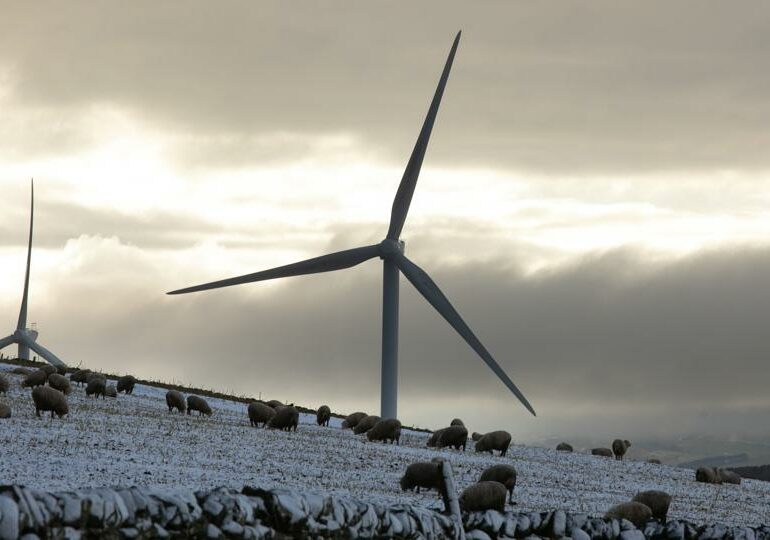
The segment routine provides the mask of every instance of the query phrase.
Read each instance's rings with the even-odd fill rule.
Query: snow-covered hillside
[[[473,453],[471,442],[467,452],[426,449],[427,435],[411,432],[402,437],[401,446],[367,442],[364,438],[339,429],[339,420],[333,419],[331,428],[315,427],[315,418],[303,414],[296,434],[249,427],[245,404],[208,398],[215,413],[209,418],[168,413],[162,389],[138,385],[133,395],[103,400],[86,398],[83,389],[75,387],[69,398],[70,414],[63,419],[36,418],[28,389],[20,388],[21,377],[9,373],[13,366],[0,364],[0,368],[11,381],[11,389],[1,400],[11,405],[13,418],[0,421],[0,484],[22,484],[30,487],[55,490],[81,487],[147,485],[183,486],[195,489],[221,486],[240,488],[245,484],[267,488],[282,487],[350,495],[369,501],[422,503],[427,506],[440,506],[436,493],[402,493],[397,482],[408,464],[441,455],[452,461],[459,489],[476,481],[481,471],[491,463],[513,463],[519,474],[515,495],[519,511],[561,509],[601,514],[613,504],[628,500],[638,490],[662,489],[675,496],[668,516],[703,523],[719,521],[730,524],[755,525],[770,523],[770,483],[746,480],[739,486],[727,485],[717,486],[695,483],[693,471],[632,461],[619,462],[583,454],[566,454],[547,449],[513,445],[505,458]]]

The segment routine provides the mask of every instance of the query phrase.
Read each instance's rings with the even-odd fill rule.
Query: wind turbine
[[[31,201],[30,222],[28,246],[27,261],[25,279],[21,307],[18,320],[17,327],[13,334],[1,339],[0,340],[0,349],[5,347],[14,343],[18,344],[18,358],[26,360],[29,360],[29,350],[31,349],[51,364],[57,367],[66,367],[66,364],[50,351],[35,341],[39,335],[36,330],[26,328],[31,255],[33,232],[34,204],[34,182],[32,179],[31,184]]]
[[[531,413],[536,415],[532,406],[475,335],[429,275],[404,255],[404,242],[399,240],[413,195],[431,132],[462,32],[457,33],[428,112],[393,202],[390,223],[386,238],[378,244],[346,250],[259,272],[173,291],[166,294],[181,294],[285,277],[327,272],[349,268],[376,257],[382,258],[384,267],[383,282],[382,355],[381,376],[381,417],[386,418],[397,418],[398,328],[399,285],[399,274],[403,273],[410,282],[462,337]]]

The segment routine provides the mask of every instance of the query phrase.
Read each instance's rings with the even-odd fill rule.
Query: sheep
[[[33,372],[26,376],[22,383],[22,387],[30,387],[43,386],[46,382],[48,377],[48,373],[44,370],[40,369]]]
[[[11,417],[11,411],[10,406],[4,403],[0,403],[0,419],[6,419]]]
[[[400,444],[401,424],[400,420],[389,418],[391,419],[383,419],[377,422],[366,434],[369,441],[381,441]]]
[[[94,395],[97,400],[100,394],[104,400],[105,397],[106,387],[106,379],[100,376],[89,377],[85,390],[86,396]]]
[[[360,412],[355,412],[348,415],[342,423],[342,429],[354,429],[361,419],[367,416],[367,413],[358,411]]]
[[[608,510],[604,517],[607,519],[613,518],[618,520],[625,519],[629,521],[638,528],[643,527],[652,517],[652,510],[646,505],[640,502],[626,502],[614,506]]]
[[[516,482],[517,476],[517,472],[513,466],[504,464],[497,464],[489,467],[483,471],[479,479],[479,482],[486,481],[496,481],[504,485],[508,491],[509,495],[509,501],[512,502],[512,497]]]
[[[69,412],[67,400],[65,396],[59,391],[53,388],[44,386],[38,386],[32,390],[32,396],[36,411],[36,416],[40,417],[40,411],[50,411],[52,419],[55,413],[60,418]]]
[[[455,418],[450,422],[450,426],[461,426],[465,427],[465,425],[463,421],[459,418]]]
[[[444,491],[444,482],[441,463],[433,462],[417,462],[409,465],[400,481],[401,491],[414,490],[419,493],[421,488],[429,490],[434,489],[443,495]]]
[[[264,403],[257,402],[253,402],[248,405],[247,410],[251,426],[255,427],[261,423],[264,427],[270,419],[275,415],[275,410]]]
[[[476,442],[482,438],[483,434],[477,432],[473,432],[471,436],[472,441]]]
[[[672,498],[669,494],[663,491],[655,490],[650,490],[637,493],[631,501],[641,503],[649,507],[652,513],[652,517],[665,523]]]
[[[331,418],[331,413],[330,409],[327,405],[323,405],[318,408],[316,418],[318,426],[329,426],[330,416]]]
[[[67,368],[68,367],[64,366],[59,365],[61,366],[56,366],[56,373],[60,375],[65,376],[67,373]]]
[[[713,484],[721,484],[722,482],[721,477],[717,471],[717,470],[711,467],[699,467],[696,472],[696,482],[708,483]]]
[[[137,381],[135,377],[131,375],[125,375],[127,376],[120,377],[117,382],[117,393],[123,392],[128,395],[129,394],[133,394],[134,387]]]
[[[74,383],[81,385],[87,382],[87,378],[91,371],[87,369],[80,369],[70,374],[70,381]]]
[[[186,405],[185,398],[183,394],[175,390],[169,390],[166,394],[166,402],[170,413],[175,407],[180,413],[184,414],[186,411]]]
[[[656,458],[651,458],[647,460],[647,463],[661,465],[662,463],[660,459]]]
[[[615,439],[612,444],[612,450],[615,456],[615,460],[622,460],[624,456],[631,444],[628,440]]]
[[[556,447],[557,452],[558,451],[567,452],[573,452],[574,450],[573,446],[568,443],[564,442],[560,442]]]
[[[21,367],[15,367],[11,372],[11,373],[24,376],[28,375],[34,371],[32,370],[27,368]]]
[[[57,372],[57,368],[52,365],[48,364],[39,368],[47,373],[47,375],[56,374]]]
[[[294,430],[296,433],[299,417],[299,411],[293,406],[283,406],[285,407],[280,407],[276,410],[274,415],[268,422],[267,427],[277,429],[288,431]]]
[[[1,374],[0,375],[0,393],[6,393],[9,388],[10,385],[8,379],[6,378]]]
[[[458,450],[462,447],[462,450],[465,451],[467,442],[467,429],[462,426],[451,426],[444,429],[438,439],[437,444],[437,448],[443,448],[449,446],[453,447]]]
[[[741,481],[741,476],[731,470],[719,468],[716,471],[722,483],[726,483],[740,485]]]
[[[366,433],[378,422],[381,420],[381,417],[374,415],[369,415],[361,419],[353,429],[353,433],[357,435]]]
[[[493,481],[483,481],[470,486],[463,491],[459,498],[459,503],[462,511],[466,512],[477,511],[496,510],[503,513],[507,496],[507,490],[505,486],[499,482]]]
[[[203,398],[195,395],[191,395],[187,397],[187,415],[191,415],[192,411],[197,411],[200,417],[201,415],[211,416],[212,411],[206,400]]]
[[[65,395],[70,394],[71,390],[70,381],[65,377],[57,373],[49,375],[48,380],[48,384],[53,388],[60,391]]]
[[[266,402],[268,406],[273,407],[271,408],[276,409],[280,407],[283,407],[284,405],[283,403],[277,400],[271,400]]]
[[[118,394],[116,387],[114,385],[110,384],[111,385],[106,385],[104,395],[107,397],[116,398]]]
[[[613,453],[611,449],[607,448],[595,448],[591,450],[591,454],[596,456],[609,457],[613,457]]]
[[[98,379],[102,379],[106,381],[106,377],[101,373],[94,372],[90,372],[86,375],[85,380],[86,384],[87,384],[93,380]]]
[[[507,431],[500,430],[496,431],[490,432],[484,435],[475,443],[475,452],[488,452],[493,456],[493,450],[499,450],[501,457],[506,455],[506,453],[511,441],[511,435]]]
[[[427,442],[426,446],[429,447],[436,447],[438,443],[438,441],[441,435],[446,428],[442,428],[433,432]]]

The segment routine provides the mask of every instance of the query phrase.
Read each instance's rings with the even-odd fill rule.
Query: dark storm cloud
[[[327,3],[289,6],[280,2],[100,4],[69,3],[66,12],[26,2],[5,7],[0,27],[0,66],[7,70],[16,107],[85,111],[99,104],[122,106],[158,128],[196,136],[172,152],[174,157],[192,165],[231,166],[257,160],[295,159],[297,152],[307,151],[301,141],[281,150],[255,144],[252,138],[279,133],[310,135],[351,134],[365,147],[393,162],[406,162],[455,30],[465,31],[428,158],[430,165],[465,164],[587,174],[670,170],[767,169],[770,73],[763,68],[770,40],[770,10],[764,2],[726,3],[692,1],[675,3],[487,3],[483,5],[437,2],[414,5]]]

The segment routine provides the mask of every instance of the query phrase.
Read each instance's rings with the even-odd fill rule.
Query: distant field
[[[770,483],[745,479],[741,486],[696,484],[692,470],[628,461],[622,462],[580,454],[563,454],[547,449],[513,445],[506,458],[477,454],[470,450],[464,453],[451,450],[438,451],[425,448],[426,434],[411,432],[403,437],[401,446],[372,443],[339,428],[340,419],[332,419],[332,428],[315,427],[314,416],[302,415],[297,433],[286,433],[249,427],[245,403],[209,397],[214,413],[210,418],[167,413],[163,389],[138,385],[133,396],[94,400],[86,397],[82,388],[75,388],[69,399],[70,415],[64,419],[36,418],[28,389],[20,388],[21,377],[8,374],[12,366],[0,363],[0,368],[11,380],[11,390],[0,399],[12,406],[13,418],[0,421],[0,447],[2,451],[0,482],[54,490],[96,486],[157,485],[183,486],[195,489],[222,486],[240,488],[245,484],[269,488],[280,486],[351,495],[367,501],[404,502],[439,505],[436,494],[401,493],[397,482],[408,464],[441,455],[452,461],[460,490],[476,480],[481,471],[491,463],[513,463],[520,474],[514,496],[520,510],[561,509],[601,514],[612,505],[629,499],[637,490],[661,488],[675,496],[669,516],[701,523],[720,522],[752,526],[770,522]]]

